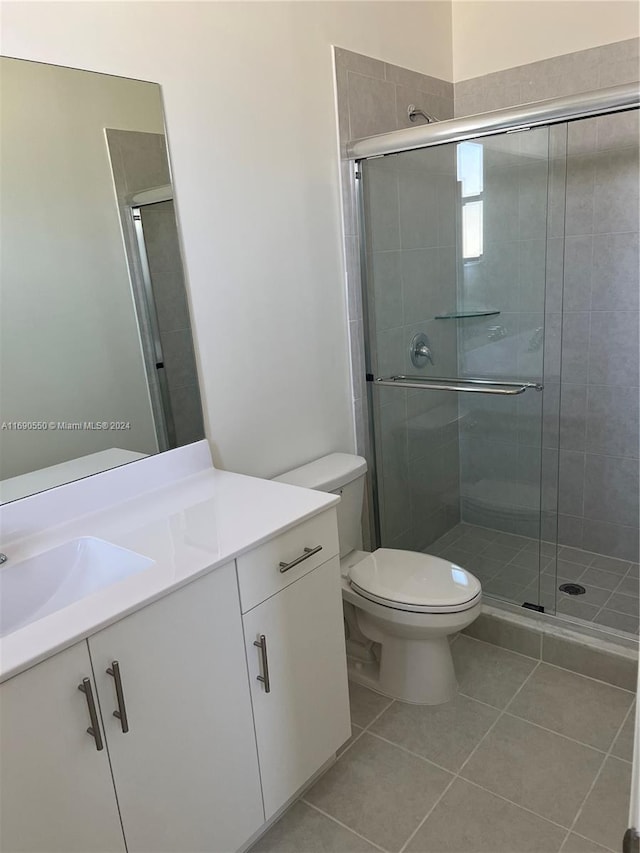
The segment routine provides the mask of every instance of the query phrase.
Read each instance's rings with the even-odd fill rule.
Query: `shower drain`
[[[572,596],[585,594],[586,590],[584,586],[576,583],[567,583],[559,585],[559,589],[560,591]]]

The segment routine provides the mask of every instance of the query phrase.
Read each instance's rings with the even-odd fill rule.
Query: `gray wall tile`
[[[401,267],[402,255],[399,251],[374,252],[370,257],[368,268],[374,296],[372,307],[375,315],[375,329],[382,330],[397,327],[403,325],[403,297]]]
[[[594,311],[591,315],[588,361],[588,378],[590,384],[638,386],[639,377],[638,338],[639,333],[638,312],[612,311]],[[577,341],[573,340],[572,355],[576,353]],[[584,341],[581,354],[584,358]]]
[[[335,47],[335,64],[337,69],[355,72],[359,74],[384,80],[385,78],[385,63],[380,60],[339,47]]]
[[[583,453],[565,450],[561,450],[559,456],[559,475],[562,486],[559,495],[559,512],[571,516],[583,516],[583,509],[585,474],[585,457]]]
[[[386,79],[401,85],[413,88],[439,96],[453,99],[453,85],[452,83],[398,66],[386,63],[385,68]]]
[[[367,179],[365,197],[365,210],[367,233],[367,247],[369,251],[376,252],[400,248],[400,233],[397,162],[394,158],[385,158],[381,161],[373,161],[365,166]]]
[[[637,461],[623,458],[588,454],[585,461],[584,498],[584,518],[612,523],[632,526],[637,524],[639,515],[638,490],[639,473]]]
[[[368,77],[348,71],[348,95],[351,139],[356,139],[385,132],[391,129],[395,129],[396,123],[395,94],[395,85],[384,80]]]
[[[638,458],[638,438],[639,434],[638,403],[639,392],[637,387],[591,385],[589,389],[586,413],[586,450],[592,453],[624,456],[634,458]]]
[[[567,235],[593,234],[594,208],[595,164],[594,155],[590,154],[569,156],[567,162],[566,218],[565,223]]]
[[[585,520],[582,541],[582,545],[585,549],[596,553],[609,555],[627,560],[637,560],[639,552],[639,534],[637,525],[629,526],[597,520]]]
[[[584,520],[582,516],[575,516],[559,513],[557,520],[557,534],[559,543],[573,547],[582,547],[584,534]]]
[[[602,88],[606,87],[635,82],[639,79],[638,63],[637,59],[625,59],[618,61],[604,64],[599,68],[598,83],[598,87]]]
[[[630,147],[637,147],[640,134],[640,117],[637,110],[613,114],[595,118],[594,120],[597,130],[597,146],[599,150],[610,148]]]
[[[200,440],[204,434],[204,427],[199,387],[195,384],[170,389],[170,396],[177,442],[179,445],[191,443]]]
[[[635,233],[623,233],[599,234],[593,237],[593,266],[591,290],[591,308],[595,310],[622,310],[639,311],[639,266],[638,233]]]
[[[585,449],[586,423],[587,393],[587,386],[563,383],[561,391],[560,424],[560,447],[569,450],[578,451]]]
[[[562,380],[567,383],[580,384],[586,383],[588,375],[588,363],[587,359],[589,338],[590,315],[586,312],[565,312],[563,316],[562,341]]]
[[[568,236],[565,241],[564,272],[564,296],[563,307],[565,311],[588,311],[591,306],[591,287],[593,263],[593,238],[591,234],[576,236]]]
[[[594,163],[594,187],[593,194],[594,204],[593,217],[594,233],[605,233],[638,230],[639,178],[638,143],[632,147],[618,148],[600,152],[596,156]]]

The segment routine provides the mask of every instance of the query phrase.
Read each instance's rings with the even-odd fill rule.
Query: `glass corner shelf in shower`
[[[434,319],[438,320],[453,319],[460,319],[480,317],[500,315],[500,310],[486,309],[487,310],[479,309],[475,310],[461,311],[457,311],[435,315]]]

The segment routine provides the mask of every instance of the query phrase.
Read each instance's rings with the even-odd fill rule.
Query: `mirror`
[[[160,88],[155,84],[0,56],[0,501],[5,502],[205,437],[168,160]]]

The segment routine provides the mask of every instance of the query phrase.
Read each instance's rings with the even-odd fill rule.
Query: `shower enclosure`
[[[388,134],[353,144],[359,196],[366,327],[365,351],[373,448],[375,537],[379,546],[426,551],[457,561],[478,576],[488,597],[629,633],[638,633],[638,92],[631,87],[620,87],[573,103],[555,102]]]

